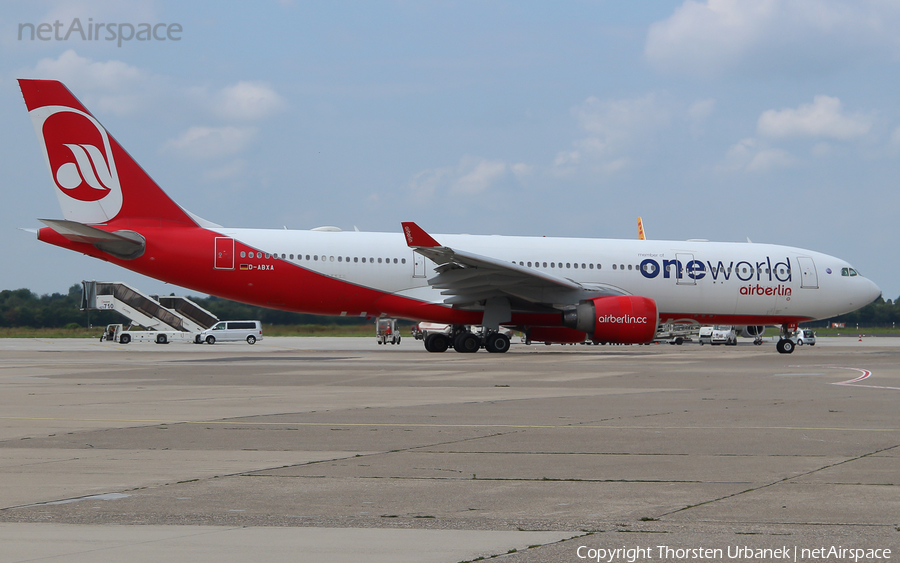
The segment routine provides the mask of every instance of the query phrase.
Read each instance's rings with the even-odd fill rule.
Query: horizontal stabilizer
[[[43,223],[60,235],[71,241],[90,244],[101,250],[121,259],[128,260],[136,258],[143,254],[145,247],[145,238],[134,231],[121,230],[110,232],[98,228],[73,221],[61,220],[38,219]]]

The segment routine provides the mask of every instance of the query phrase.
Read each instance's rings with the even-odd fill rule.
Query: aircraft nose
[[[866,305],[876,300],[882,296],[882,291],[875,283],[870,280],[866,280],[868,283],[865,291],[863,300]]]

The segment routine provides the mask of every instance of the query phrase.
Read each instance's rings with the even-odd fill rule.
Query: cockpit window
[[[846,277],[847,276],[855,276],[859,275],[857,271],[855,269],[846,267],[841,269],[841,275]]]
[[[855,269],[851,268],[849,269],[850,275],[851,277],[859,275]]]

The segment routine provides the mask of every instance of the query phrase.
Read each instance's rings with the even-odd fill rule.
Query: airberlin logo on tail
[[[70,108],[58,108],[58,110],[47,117],[42,128],[48,160],[53,178],[61,192],[71,198],[85,202],[93,202],[101,200],[114,191],[119,192],[119,181],[107,134],[98,123],[82,113]]]

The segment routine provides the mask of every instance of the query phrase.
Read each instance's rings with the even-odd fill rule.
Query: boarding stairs
[[[81,283],[83,288],[81,306],[81,310],[114,310],[129,319],[133,325],[139,325],[149,330],[160,331],[195,332],[203,331],[218,322],[217,317],[185,297],[165,296],[156,298],[149,296],[122,282],[102,282],[85,280]]]

